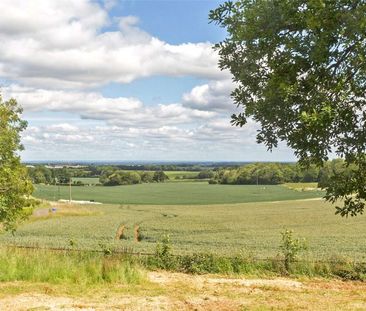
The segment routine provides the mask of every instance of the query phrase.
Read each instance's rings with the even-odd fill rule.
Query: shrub
[[[172,253],[172,248],[170,239],[169,235],[167,235],[163,237],[161,241],[157,243],[155,252],[154,256],[148,258],[148,265],[157,268],[169,270],[174,270],[177,266],[177,262],[175,257]]]
[[[284,258],[284,264],[286,272],[289,272],[291,263],[295,261],[298,254],[300,252],[306,249],[307,249],[306,241],[303,238],[302,240],[293,238],[293,232],[290,230],[286,229],[285,231],[281,232],[282,238],[282,242],[280,246],[281,251]]]

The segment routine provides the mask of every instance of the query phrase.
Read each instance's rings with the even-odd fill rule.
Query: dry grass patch
[[[79,216],[89,216],[102,215],[102,212],[97,210],[94,208],[87,205],[71,204],[67,203],[55,202],[49,202],[43,201],[39,208],[35,209],[29,220],[33,221],[58,217]]]
[[[1,310],[26,310],[30,308],[48,308],[54,310],[109,310],[113,309],[130,310],[197,310],[201,311],[216,310],[340,310],[366,310],[366,284],[359,282],[343,282],[336,280],[312,279],[301,280],[284,278],[264,279],[257,279],[229,278],[206,275],[196,276],[179,273],[159,272],[152,272],[147,274],[150,281],[137,286],[129,285],[108,284],[92,288],[85,288],[74,292],[63,286],[39,284],[23,282],[17,283],[13,282],[0,284],[0,302]]]

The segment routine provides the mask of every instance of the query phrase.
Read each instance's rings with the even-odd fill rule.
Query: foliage
[[[159,182],[163,182],[170,178],[162,171],[151,172],[139,171],[130,171],[118,170],[114,171],[109,169],[101,173],[100,180],[101,184],[106,186],[129,185],[138,184],[142,183]]]
[[[23,150],[20,140],[20,133],[26,128],[27,123],[20,118],[22,110],[14,98],[4,102],[0,95],[0,225],[3,224],[5,230],[15,230],[17,223],[28,216],[31,212],[32,207],[36,204],[36,201],[29,198],[33,191],[33,188],[30,180],[28,177],[26,168],[21,164],[19,155],[16,152]]]
[[[67,250],[61,251],[34,249],[21,249],[12,247],[0,249],[0,281],[26,281],[56,284],[76,284],[80,286],[86,286],[102,284],[143,284],[147,281],[145,275],[145,269],[153,269],[157,268],[195,274],[211,273],[265,276],[274,276],[282,274],[282,268],[277,259],[257,260],[244,254],[235,256],[222,256],[211,253],[199,253],[166,257],[164,265],[158,267],[157,263],[161,259],[160,254],[155,254],[144,257],[133,257],[126,254],[119,254],[113,253],[106,256],[100,253],[87,251]],[[315,277],[338,277],[344,280],[366,280],[366,270],[364,264],[340,258],[326,262],[308,261],[300,261],[292,264],[291,275]]]
[[[157,171],[154,173],[153,180],[153,181],[158,182],[164,182],[170,178],[162,171]]]
[[[198,179],[208,179],[214,177],[214,172],[211,170],[204,170],[200,172],[199,172],[197,176]]]
[[[172,253],[172,246],[171,241],[169,235],[165,235],[156,245],[155,253],[154,256],[150,257],[149,260],[149,265],[153,266],[154,267],[162,269],[171,270],[175,268],[177,263],[175,257]]]
[[[317,182],[319,179],[319,169],[313,165],[304,170],[298,165],[287,163],[253,163],[237,168],[228,169],[228,168],[217,170],[213,176],[210,184],[249,184],[273,185],[291,182]]]
[[[232,124],[242,127],[250,117],[261,125],[257,138],[258,143],[263,143],[271,150],[278,145],[278,141],[285,141],[294,151],[302,165],[307,166],[311,163],[321,166],[332,152],[345,159],[346,166],[355,165],[351,172],[335,174],[327,190],[326,200],[333,202],[340,200],[344,204],[336,210],[342,216],[353,216],[363,212],[366,198],[366,107],[366,73],[365,51],[366,47],[366,1],[342,0],[338,1],[304,0],[281,1],[275,0],[238,0],[226,2],[210,13],[210,20],[225,28],[228,34],[226,39],[215,46],[220,55],[220,69],[229,69],[237,86],[232,95],[235,104],[244,109],[240,113],[232,116]]]
[[[284,262],[285,268],[287,272],[290,270],[290,265],[296,260],[298,253],[307,248],[305,240],[302,240],[293,238],[293,231],[286,229],[285,231],[281,232],[282,240],[282,242],[280,248],[284,257]]]

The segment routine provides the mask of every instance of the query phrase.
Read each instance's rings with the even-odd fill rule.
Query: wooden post
[[[71,185],[72,179],[70,176],[69,187],[69,204],[71,204],[72,198],[72,186]]]

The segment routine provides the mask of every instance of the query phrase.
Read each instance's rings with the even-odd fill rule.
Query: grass
[[[102,212],[95,209],[91,209],[87,206],[76,204],[62,203],[60,202],[51,204],[46,201],[42,201],[39,207],[38,207],[33,211],[33,215],[30,217],[30,221],[45,220],[43,219],[50,218],[62,217],[73,216],[85,216],[100,215]]]
[[[281,237],[280,232],[287,228],[294,230],[295,235],[306,239],[309,247],[302,258],[328,259],[332,257],[346,257],[359,260],[366,260],[366,219],[363,215],[353,218],[343,218],[334,215],[334,206],[319,200],[259,202],[252,203],[209,205],[109,205],[85,206],[88,210],[99,213],[87,216],[54,217],[25,223],[19,227],[14,236],[9,233],[0,236],[0,243],[5,244],[30,245],[46,247],[69,247],[71,239],[77,248],[86,249],[131,249],[135,251],[153,252],[157,242],[165,235],[169,233],[174,253],[187,254],[202,252],[209,252],[223,255],[240,253],[262,258],[274,257],[278,254]],[[121,224],[125,226],[124,233],[125,239],[115,240],[116,233]],[[134,228],[138,224],[142,238],[141,242],[134,242]]]
[[[15,281],[45,282],[57,284],[63,283],[82,284],[88,285],[104,283],[138,284],[144,281],[143,269],[139,267],[128,258],[114,257],[113,256],[107,257],[99,254],[84,252],[54,252],[43,250],[27,250],[12,248],[0,248],[0,282]]]
[[[72,180],[74,182],[80,181],[84,183],[86,185],[94,185],[99,184],[99,178],[87,177],[73,177]]]
[[[284,186],[290,189],[300,191],[313,191],[318,190],[318,183],[314,182],[316,183],[288,183],[284,184]]]
[[[171,181],[185,179],[196,179],[199,173],[198,171],[164,171],[164,173],[168,176]]]
[[[321,191],[314,191],[300,192],[292,190],[282,186],[231,185],[210,185],[204,182],[199,183],[195,182],[176,182],[172,183],[159,183],[106,187],[99,186],[81,187],[72,187],[72,198],[75,200],[93,200],[97,202],[112,204],[129,204],[178,205],[211,204],[240,203],[263,201],[261,202],[301,199],[320,197],[325,193]],[[69,186],[36,185],[36,190],[34,194],[36,197],[48,200],[69,199]]]

